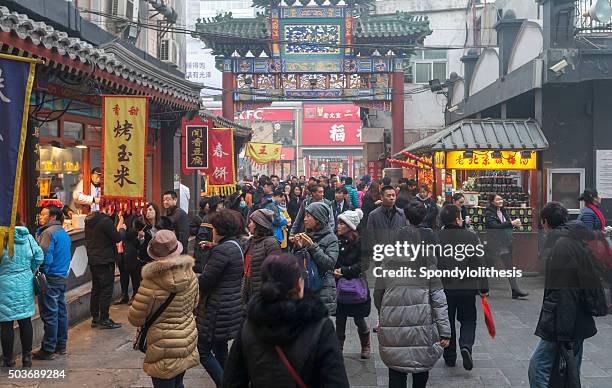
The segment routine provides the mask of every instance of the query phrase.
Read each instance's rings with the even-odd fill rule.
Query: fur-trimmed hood
[[[142,269],[142,275],[143,279],[149,279],[156,283],[159,287],[168,291],[177,293],[189,286],[191,278],[196,274],[193,272],[194,258],[188,255],[179,255],[181,256],[161,260],[157,260],[147,264]]]

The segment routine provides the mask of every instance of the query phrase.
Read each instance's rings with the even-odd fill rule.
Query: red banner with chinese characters
[[[212,119],[197,116],[190,120],[183,118],[182,125],[182,169],[184,174],[190,174],[195,171],[205,171],[208,167],[209,150],[208,143],[208,137],[209,129],[213,127]]]
[[[327,122],[304,122],[302,128],[301,135],[302,133],[301,145],[306,146],[361,146],[361,122],[344,122],[331,120]]]
[[[103,128],[102,151],[102,197],[107,206],[111,206],[113,210],[122,210],[127,211],[130,207],[132,211],[144,201],[146,184],[146,153],[148,118],[148,96],[112,96],[103,96]]]
[[[208,135],[208,168],[206,171],[206,188],[208,193],[222,196],[232,194],[235,190],[236,181],[235,176],[233,137],[233,129],[229,128],[210,128]]]
[[[360,115],[360,108],[353,104],[304,104],[304,116],[303,121],[306,122],[316,121],[347,122],[361,122]]]

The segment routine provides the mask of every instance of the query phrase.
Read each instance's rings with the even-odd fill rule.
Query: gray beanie
[[[363,217],[363,213],[361,209],[357,209],[353,211],[346,211],[338,216],[338,220],[343,222],[353,230],[355,231],[360,223]]]
[[[274,214],[272,210],[266,209],[259,209],[250,214],[250,219],[257,224],[272,231],[273,216]]]
[[[313,202],[307,206],[306,211],[314,217],[318,221],[323,225],[328,225],[330,216],[330,210],[329,206],[322,202]]]

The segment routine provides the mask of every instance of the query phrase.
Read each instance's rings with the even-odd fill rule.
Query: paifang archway
[[[266,106],[275,101],[348,101],[363,107],[392,111],[392,153],[400,152],[404,146],[404,85],[403,62],[417,46],[421,46],[425,37],[431,33],[428,19],[399,11],[388,15],[373,14],[374,0],[301,0],[298,7],[295,0],[254,0],[254,6],[263,10],[254,19],[234,19],[230,13],[205,20],[198,20],[195,36],[201,39],[212,50],[223,73],[223,117],[232,120],[235,112]]]

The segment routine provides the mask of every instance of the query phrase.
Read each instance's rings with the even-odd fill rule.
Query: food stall
[[[448,200],[455,193],[462,193],[465,197],[471,224],[476,231],[486,236],[484,213],[490,194],[498,194],[502,196],[511,219],[520,219],[522,224],[514,229],[513,255],[515,265],[526,271],[538,271],[538,212],[541,205],[541,188],[538,184],[538,171],[541,167],[538,162],[538,152],[548,148],[548,143],[537,123],[532,120],[477,119],[479,120],[465,120],[454,124],[435,134],[416,142],[393,157],[422,167],[431,159],[434,179],[434,195],[441,192]]]

